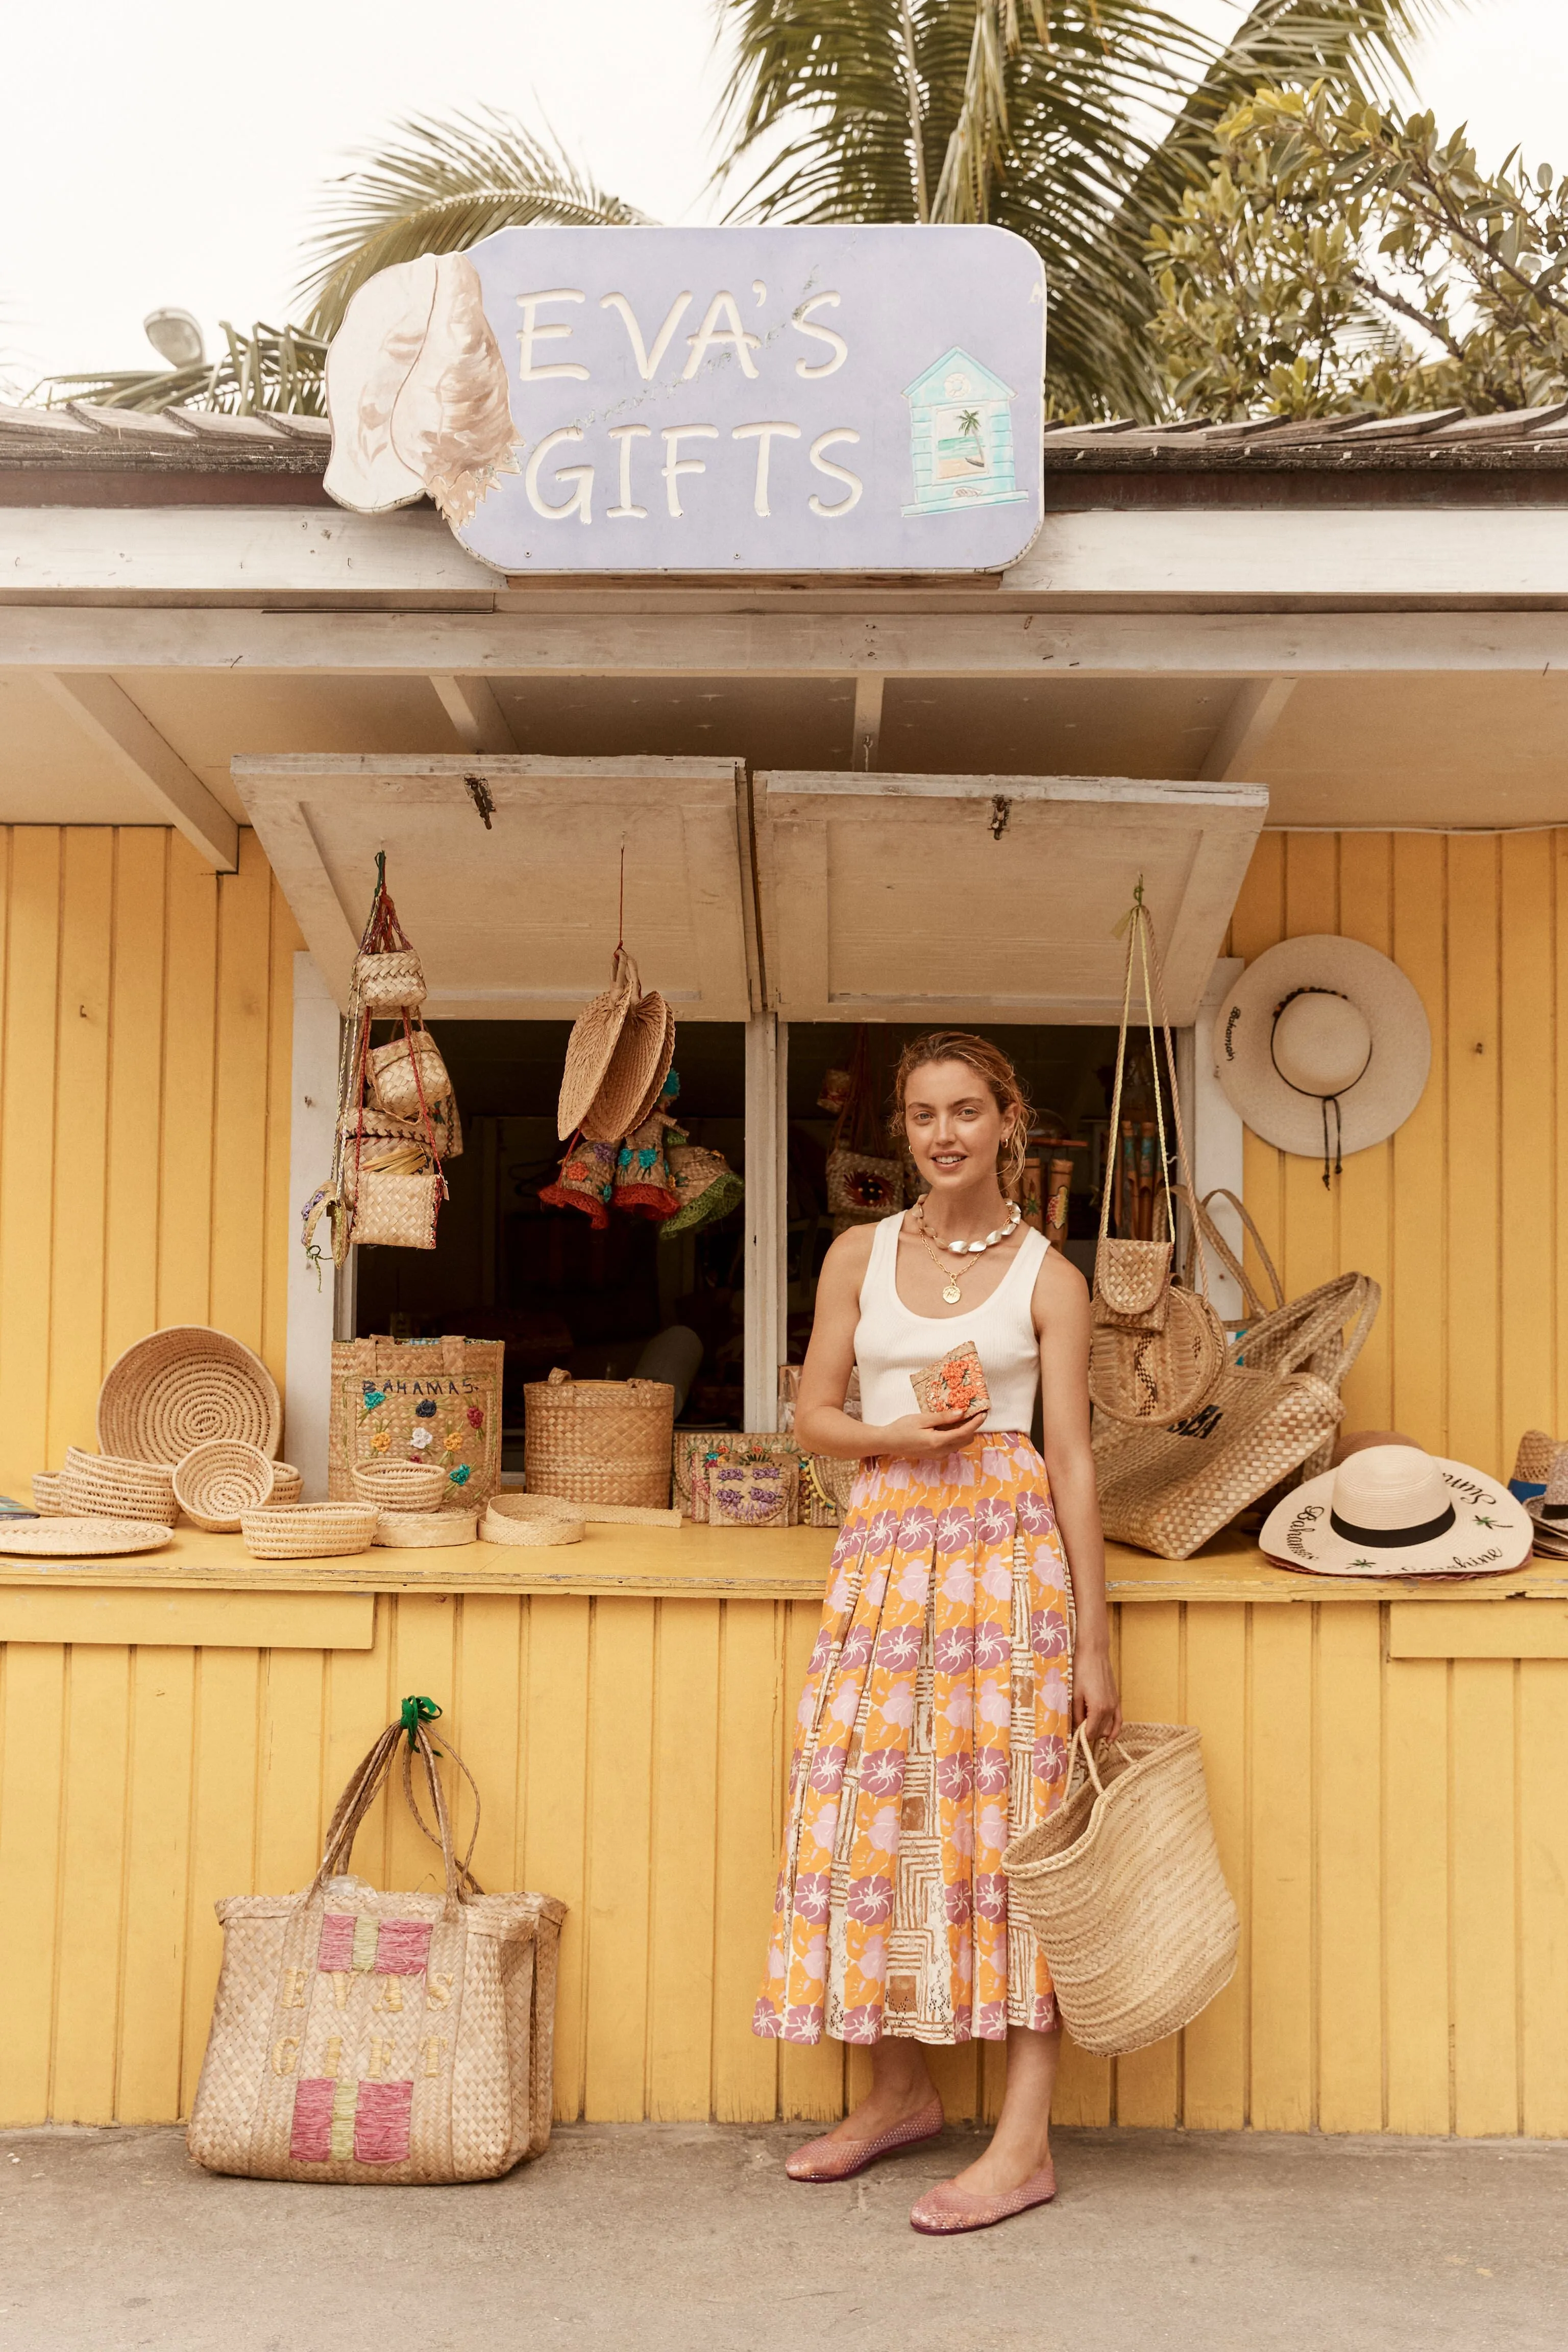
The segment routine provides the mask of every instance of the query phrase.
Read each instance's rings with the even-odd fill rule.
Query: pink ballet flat
[[[960,2189],[954,2181],[942,2182],[918,2200],[910,2215],[912,2229],[925,2234],[954,2234],[986,2228],[1054,2199],[1057,2187],[1053,2164],[1049,2162],[1012,2191],[992,2198]]]
[[[944,2125],[944,2114],[939,2096],[911,2118],[872,2139],[844,2141],[823,2137],[804,2145],[786,2158],[785,2168],[788,2178],[802,2182],[835,2182],[848,2179],[882,2158],[938,2137]]]

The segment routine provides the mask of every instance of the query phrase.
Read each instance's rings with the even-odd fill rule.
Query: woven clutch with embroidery
[[[990,1400],[984,1369],[973,1342],[963,1342],[948,1351],[940,1360],[910,1376],[921,1412],[930,1414],[959,1410],[966,1413],[990,1410]]]

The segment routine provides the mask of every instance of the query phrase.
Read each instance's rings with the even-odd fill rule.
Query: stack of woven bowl
[[[291,1539],[282,1549],[268,1542],[269,1524],[251,1549],[261,1557],[294,1557],[367,1547],[371,1535],[356,1512],[353,1541],[344,1547],[341,1525],[321,1531],[305,1524],[315,1517],[300,1507],[301,1477],[297,1468],[275,1459],[281,1431],[281,1402],[262,1360],[237,1340],[206,1326],[167,1328],[133,1345],[111,1367],[100,1393],[96,1421],[100,1453],[71,1447],[60,1473],[37,1475],[33,1481],[34,1506],[49,1525],[36,1536],[33,1548],[86,1556],[110,1549],[146,1549],[169,1541],[178,1513],[204,1532],[233,1532],[251,1519],[289,1522]]]
[[[352,1476],[356,1496],[376,1515],[373,1540],[379,1547],[406,1549],[454,1547],[474,1542],[478,1514],[437,1508],[447,1484],[441,1469],[413,1461],[364,1464],[354,1466]]]

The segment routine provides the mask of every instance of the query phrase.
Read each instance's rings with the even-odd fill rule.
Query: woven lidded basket
[[[268,1507],[244,1512],[239,1525],[247,1549],[257,1559],[278,1559],[337,1557],[366,1552],[374,1542],[379,1514],[374,1504],[327,1504],[282,1507]]]
[[[424,1029],[415,1029],[410,1036],[401,1036],[368,1053],[367,1065],[377,1103],[384,1113],[413,1122],[435,1102],[451,1092],[451,1081],[435,1040]]]
[[[202,1442],[221,1437],[250,1444],[269,1456],[276,1455],[281,1433],[282,1408],[277,1386],[263,1361],[238,1340],[206,1326],[178,1326],[157,1331],[127,1349],[110,1369],[100,1391],[96,1433],[103,1454],[173,1465]]]
[[[1079,1726],[1069,1758],[1068,1793],[1055,1812],[1008,1847],[1002,1859],[1011,1895],[1035,1930],[1049,1967],[1061,2014],[1076,2043],[1091,2053],[1118,2055],[1142,2048],[1184,2027],[1225,1987],[1236,1969],[1239,1921],[1220,1865],[1206,1795],[1199,1732],[1190,1726],[1127,1724],[1098,1763]]]
[[[447,1489],[446,1475],[440,1468],[418,1463],[384,1461],[354,1465],[350,1473],[356,1499],[375,1506],[380,1512],[434,1513],[439,1507]]]
[[[413,1009],[423,1002],[427,992],[419,957],[413,948],[361,953],[356,959],[353,977],[361,1005],[367,1011]]]
[[[173,1525],[177,1515],[172,1467],[156,1463],[89,1453],[68,1446],[65,1465],[59,1475],[58,1492],[64,1511]]]
[[[238,1529],[242,1512],[271,1502],[276,1489],[275,1464],[259,1448],[238,1441],[213,1440],[193,1448],[174,1468],[173,1481],[174,1497],[187,1517],[205,1532],[231,1532]]]
[[[658,1507],[669,1506],[675,1391],[667,1383],[637,1380],[577,1381],[559,1368],[545,1381],[525,1385],[525,1478],[531,1492],[581,1503],[605,1502]]]

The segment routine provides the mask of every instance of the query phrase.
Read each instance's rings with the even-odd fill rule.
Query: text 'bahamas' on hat
[[[1380,1444],[1348,1455],[1336,1468],[1301,1483],[1269,1513],[1258,1539],[1263,1552],[1279,1566],[1324,1574],[1358,1577],[1466,1577],[1515,1570],[1531,1557],[1533,1532],[1530,1515],[1503,1484],[1460,1462],[1432,1456],[1413,1444]]]
[[[1328,1160],[1381,1142],[1401,1126],[1420,1099],[1429,1072],[1431,1045],[1427,1016],[1414,985],[1389,958],[1360,942],[1327,934],[1286,940],[1253,960],[1220,1008],[1215,1032],[1216,1069],[1227,1098],[1255,1133],[1285,1151]]]

